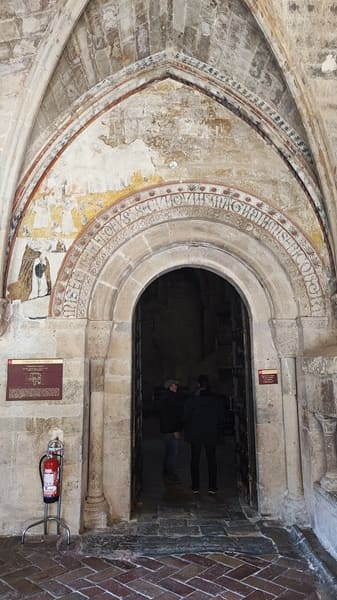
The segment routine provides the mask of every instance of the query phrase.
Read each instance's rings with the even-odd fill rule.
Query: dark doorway
[[[170,272],[156,279],[144,292],[138,303],[134,321],[133,450],[132,490],[134,511],[150,511],[163,499],[174,498],[175,502],[182,504],[189,501],[190,487],[189,464],[189,449],[184,440],[180,441],[179,467],[180,485],[173,490],[167,488],[162,478],[163,443],[159,429],[159,406],[165,380],[171,378],[180,380],[180,390],[183,396],[190,393],[199,374],[207,374],[212,391],[222,398],[225,417],[225,432],[218,449],[219,495],[236,498],[240,497],[246,504],[256,508],[255,424],[251,377],[250,331],[248,313],[242,298],[231,284],[217,275],[204,269],[192,268],[182,268]],[[201,471],[202,478],[206,479],[206,463],[202,456]]]

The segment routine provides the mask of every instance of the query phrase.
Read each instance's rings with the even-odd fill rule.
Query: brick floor
[[[212,599],[237,600],[244,598],[251,600],[286,599],[335,600],[303,557],[289,544],[289,551],[282,555],[276,551],[273,555],[255,555],[240,553],[187,553],[179,555],[141,556],[126,553],[109,556],[88,556],[82,554],[79,538],[73,539],[69,547],[56,536],[29,536],[23,546],[19,538],[0,538],[0,600],[15,600],[23,598],[38,600],[58,599],[63,600],[111,600],[115,599],[132,600],[158,599],[163,600],[208,600]]]
[[[27,534],[24,545],[19,537],[0,538],[0,600],[30,599],[35,600],[178,600],[182,599],[195,600],[271,600],[278,598],[285,600],[337,600],[337,591],[331,592],[331,582],[323,583],[318,572],[312,570],[287,531],[276,523],[264,522],[247,507],[243,509],[234,480],[230,483],[231,462],[222,465],[226,478],[222,477],[216,497],[208,497],[205,484],[198,499],[193,496],[188,485],[188,456],[186,456],[184,471],[181,462],[181,485],[167,486],[161,483],[161,460],[159,451],[155,452],[151,443],[148,450],[150,465],[157,456],[159,470],[156,475],[145,470],[145,487],[148,491],[138,515],[129,523],[116,523],[107,531],[73,537],[68,547],[63,536],[42,536],[31,530]]]

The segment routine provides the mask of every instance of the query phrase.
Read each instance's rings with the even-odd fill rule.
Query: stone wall
[[[307,501],[310,508],[312,527],[323,541],[325,546],[333,556],[337,557],[335,546],[335,528],[337,524],[335,513],[337,486],[337,462],[336,441],[337,409],[336,405],[337,387],[336,367],[337,363],[337,350],[335,345],[326,345],[318,347],[302,358],[302,368],[305,375],[305,387],[301,402],[301,406],[303,429],[303,442],[307,458],[306,471],[306,491]]]
[[[57,436],[63,441],[65,449],[63,496],[63,516],[73,531],[79,531],[83,517],[83,504],[87,481],[88,433],[88,365],[85,355],[85,331],[81,322],[65,323],[60,320],[27,321],[20,312],[20,305],[16,303],[13,307],[10,327],[1,339],[1,446],[3,459],[0,466],[0,479],[7,484],[1,488],[1,534],[13,534],[35,520],[43,517],[43,507],[42,492],[39,474],[39,459],[46,451],[49,440]],[[41,401],[32,399],[25,401],[6,401],[7,362],[9,358],[40,359],[63,358],[63,398],[59,401]],[[51,509],[51,514],[55,514],[55,505]]]
[[[1,228],[1,273],[5,273],[4,293],[13,304],[4,316],[0,343],[2,456],[1,477],[8,482],[8,496],[1,499],[1,532],[16,533],[42,510],[37,464],[50,438],[57,433],[65,440],[64,516],[74,533],[83,526],[105,526],[110,518],[130,517],[132,345],[132,318],[138,299],[151,280],[168,270],[191,265],[209,269],[230,281],[245,299],[251,320],[259,495],[259,508],[264,515],[282,515],[286,522],[300,522],[306,508],[314,528],[329,549],[333,544],[335,476],[334,372],[316,373],[315,367],[336,333],[332,301],[336,290],[334,259],[337,243],[335,171],[336,2],[234,0],[226,3],[209,0],[177,2],[161,1],[5,0],[0,7],[0,76]],[[61,402],[10,402],[5,400],[7,359],[20,358],[60,358],[64,360],[64,394]],[[259,388],[257,370],[268,366],[278,370],[281,378],[275,388]],[[89,412],[92,426],[89,440]]]

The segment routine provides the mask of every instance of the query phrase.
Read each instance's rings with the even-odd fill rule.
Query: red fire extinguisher
[[[43,455],[40,460],[39,467],[41,482],[43,490],[43,499],[45,503],[52,503],[58,501],[60,496],[60,487],[61,483],[60,478],[60,472],[62,456],[63,445],[57,437],[56,439],[49,442],[48,447],[47,454]]]

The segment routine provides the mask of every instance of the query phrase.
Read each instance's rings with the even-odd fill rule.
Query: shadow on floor
[[[143,433],[143,481],[141,501],[135,509],[135,516],[140,516],[161,514],[166,510],[170,513],[170,507],[180,508],[182,512],[188,512],[193,506],[193,512],[199,512],[205,510],[215,516],[221,516],[228,519],[245,519],[239,496],[235,459],[235,452],[234,439],[232,435],[225,436],[217,448],[218,476],[218,491],[215,497],[209,497],[207,493],[208,486],[207,467],[205,455],[202,453],[200,465],[201,485],[201,491],[200,496],[193,495],[191,490],[190,475],[190,453],[189,446],[182,438],[180,445],[177,473],[179,477],[180,483],[176,485],[169,484],[163,479],[162,472],[164,445],[163,440],[159,433],[159,422],[155,417],[144,418]]]

